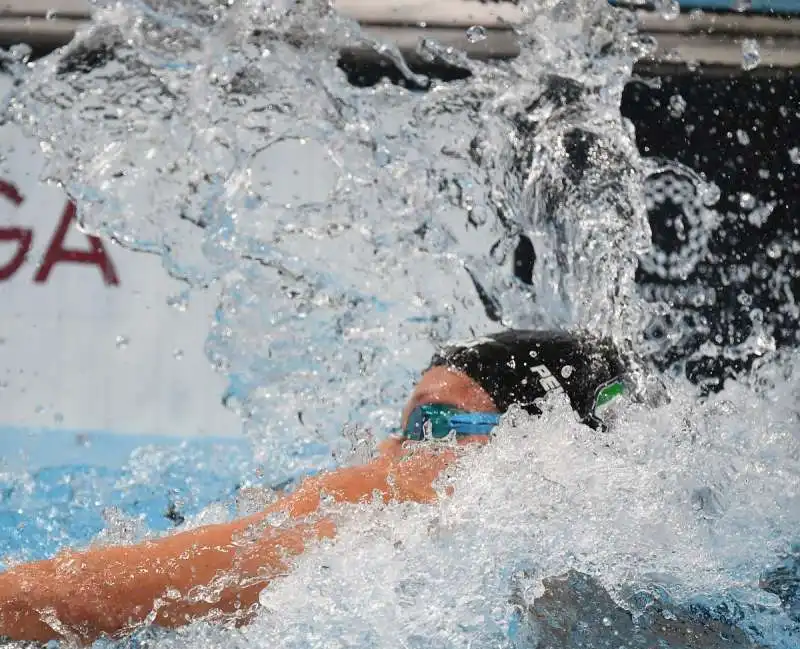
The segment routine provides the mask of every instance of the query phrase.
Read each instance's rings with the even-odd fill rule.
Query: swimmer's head
[[[533,415],[541,414],[540,401],[551,392],[564,392],[581,421],[598,429],[603,425],[598,415],[606,404],[624,391],[624,366],[613,343],[589,335],[547,331],[510,330],[465,343],[448,345],[435,354],[430,366],[421,379],[404,413],[403,426],[407,427],[410,417],[417,415],[419,407],[428,404],[448,406],[464,411],[482,413],[505,413],[514,403]]]

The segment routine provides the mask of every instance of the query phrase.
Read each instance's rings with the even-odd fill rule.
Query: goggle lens
[[[499,422],[500,416],[494,413],[480,413],[464,411],[450,406],[438,404],[427,404],[415,408],[410,415],[403,434],[407,439],[418,441],[425,439],[442,439],[453,433],[457,436],[482,435],[489,435]]]

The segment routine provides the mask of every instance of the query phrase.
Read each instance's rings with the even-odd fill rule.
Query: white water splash
[[[639,259],[650,253],[643,178],[665,168],[643,164],[618,109],[622,90],[644,45],[633,36],[631,18],[599,1],[528,3],[529,23],[518,30],[523,54],[513,62],[484,64],[457,58],[473,72],[469,80],[433,85],[425,94],[384,83],[368,89],[351,87],[335,64],[341,44],[366,42],[357,25],[338,16],[326,3],[119,3],[99,8],[96,23],[63,51],[38,64],[11,99],[10,113],[35,133],[51,160],[49,171],[79,202],[85,227],[164,260],[165,270],[197,290],[219,290],[220,305],[207,342],[208,359],[231,378],[225,403],[241,412],[258,454],[295,470],[303,462],[291,454],[310,440],[337,446],[344,420],[385,429],[435,343],[508,325],[582,325],[636,346],[647,312],[633,293],[633,274]],[[673,402],[656,408],[630,405],[611,435],[601,437],[571,421],[563,407],[537,421],[506,422],[496,444],[467,458],[450,479],[458,495],[434,507],[365,508],[343,520],[339,540],[306,555],[293,573],[264,592],[262,613],[248,630],[234,631],[199,625],[158,638],[158,646],[504,647],[515,575],[524,572],[535,600],[543,578],[575,569],[595,576],[623,604],[626,588],[665,587],[678,604],[701,594],[775,603],[758,588],[759,575],[788,545],[800,517],[792,484],[798,480],[792,371],[762,395],[741,384],[699,406],[692,391],[673,386]],[[528,236],[538,256],[530,286],[513,279],[509,267],[518,236]],[[702,231],[716,219],[703,198],[697,214]],[[754,626],[765,610],[742,604]],[[757,630],[776,647],[788,639]]]

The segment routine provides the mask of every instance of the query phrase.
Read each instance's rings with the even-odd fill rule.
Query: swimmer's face
[[[429,404],[449,405],[468,412],[483,412],[494,413],[498,412],[493,401],[487,392],[475,381],[460,371],[443,366],[435,366],[426,371],[421,377],[403,411],[401,425],[404,429],[409,416],[416,407]],[[458,439],[459,444],[484,443],[489,440],[489,436],[479,435],[470,435]],[[391,438],[385,442],[384,450],[393,450],[403,444],[404,438]]]

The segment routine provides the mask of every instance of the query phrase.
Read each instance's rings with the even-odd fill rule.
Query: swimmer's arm
[[[376,492],[389,499],[385,464],[376,463],[334,471],[305,481],[295,493],[285,497],[263,512],[231,523],[207,526],[131,546],[97,548],[82,552],[65,552],[53,559],[22,565],[0,574],[0,634],[16,640],[45,641],[70,637],[87,643],[103,634],[118,635],[154,616],[153,623],[173,628],[214,612],[245,616],[268,581],[289,571],[292,556],[299,555],[312,540],[334,536],[335,526],[327,519],[274,528],[264,518],[280,512],[297,519],[317,511],[322,491],[342,502],[356,502],[371,498]]]

